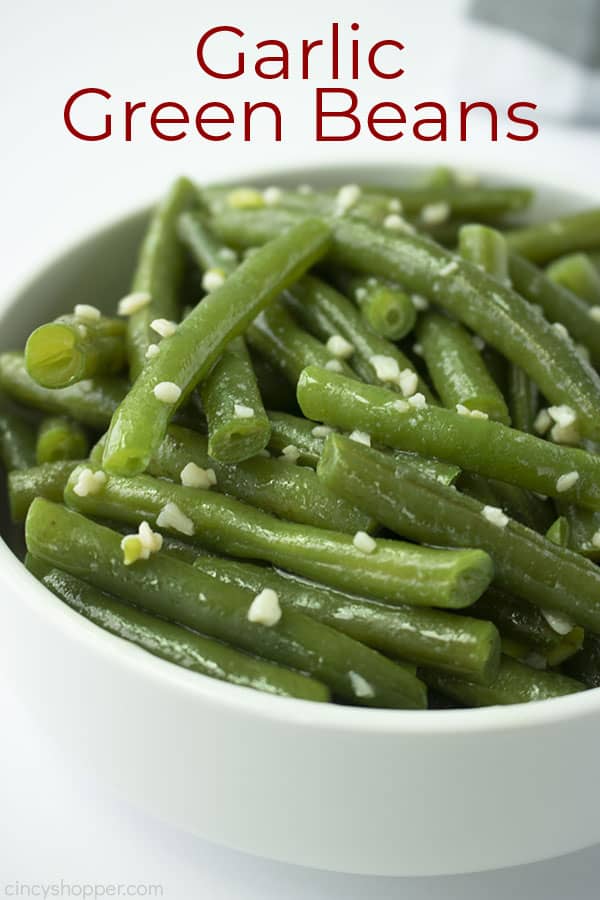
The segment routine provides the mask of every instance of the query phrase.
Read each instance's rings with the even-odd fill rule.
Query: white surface
[[[104,86],[125,97],[161,100],[169,96],[200,101],[208,96],[269,96],[264,86],[237,82],[225,90],[196,81],[193,46],[202,29],[219,22],[237,22],[258,39],[268,36],[319,36],[341,10],[312,2],[284,8],[273,2],[253,4],[253,22],[247,22],[242,2],[220,2],[218,17],[192,1],[161,4],[108,2],[94,6],[62,0],[51,5],[29,0],[2,6],[0,76],[4,85],[0,190],[3,202],[0,243],[3,248],[2,291],[14,285],[34,266],[84,231],[155,195],[181,169],[195,176],[218,177],[263,165],[362,159],[436,161],[451,159],[474,166],[481,149],[474,145],[377,144],[365,140],[342,145],[314,145],[299,128],[291,129],[284,144],[227,142],[208,146],[195,138],[176,146],[147,140],[126,147],[120,142],[84,145],[65,134],[61,106],[70,92],[89,83]],[[548,863],[484,875],[428,880],[370,879],[330,875],[252,859],[215,847],[169,829],[129,808],[88,776],[73,772],[14,700],[11,684],[0,683],[0,714],[3,736],[0,746],[0,893],[10,881],[163,882],[165,898],[289,898],[353,897],[454,898],[506,897],[586,900],[595,895],[600,874],[600,848]],[[444,98],[453,87],[447,83],[460,51],[460,31],[451,16],[464,4],[458,0],[411,4],[399,14],[396,2],[370,4],[368,24],[363,17],[364,4],[351,0],[342,7],[346,23],[354,12],[372,38],[388,35],[390,14],[395,13],[395,31],[411,49],[410,96]],[[561,135],[545,127],[539,139],[528,145],[485,145],[488,162],[523,174],[564,181],[567,172],[575,188],[597,178],[598,137],[592,134]],[[292,81],[272,91],[275,98],[284,97],[287,110],[307,99]],[[360,89],[365,100],[381,93],[381,85],[370,83]],[[433,16],[439,30],[431,37]]]

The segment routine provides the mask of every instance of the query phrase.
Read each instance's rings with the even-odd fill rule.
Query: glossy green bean
[[[528,188],[480,186],[471,187],[430,185],[426,186],[405,186],[392,187],[386,185],[372,187],[375,192],[393,197],[400,201],[403,213],[410,215],[420,215],[426,206],[442,204],[447,205],[449,215],[474,220],[485,221],[521,211],[529,206],[533,198],[533,192]]]
[[[163,340],[160,353],[150,360],[113,417],[105,449],[103,464],[107,471],[122,474],[133,474],[143,471],[162,440],[173,413],[200,381],[205,378],[228,342],[243,332],[258,313],[292,283],[327,250],[330,234],[328,227],[319,220],[306,220],[271,242],[243,262],[222,286],[205,298],[179,326],[173,335]],[[160,387],[169,392],[160,392],[161,399],[154,393]]]
[[[591,305],[600,305],[600,273],[589,255],[579,252],[561,257],[550,264],[546,270],[546,274],[549,279],[567,289]]]
[[[244,339],[239,337],[230,342],[213,368],[198,389],[208,426],[210,456],[223,462],[234,463],[248,459],[265,448],[270,437],[270,425],[267,417]],[[238,412],[244,411],[243,418]]]
[[[15,413],[8,409],[0,408],[0,461],[7,472],[22,469],[26,469],[35,463],[35,432],[32,426]]]
[[[405,403],[402,407],[385,389],[353,381],[337,374],[310,366],[301,374],[297,391],[299,403],[305,416],[322,421],[346,431],[355,428],[370,434],[373,441],[387,446],[419,453],[453,463],[467,470],[529,489],[547,496],[556,496],[590,508],[600,508],[600,458],[580,449],[557,445],[517,431],[494,421],[475,418],[432,406],[416,409]]]
[[[354,503],[372,514],[376,506],[379,522],[405,538],[438,546],[461,547],[478,547],[490,555],[494,563],[494,583],[500,588],[541,608],[561,613],[577,624],[596,632],[600,631],[600,569],[568,549],[556,545],[532,530],[502,515],[500,511],[403,467],[398,461],[337,435],[332,435],[327,440],[317,471],[327,486],[342,496],[351,495]]]
[[[266,447],[270,432],[270,428],[250,357],[244,339],[240,336],[231,341],[224,349],[218,361],[198,389],[208,426],[210,456],[225,462],[236,462],[247,459]],[[203,215],[198,213],[186,213],[179,217],[178,227],[180,236],[205,274],[203,283],[210,289],[210,276],[215,278],[217,284],[233,272],[238,264],[236,254],[214,237],[206,226]],[[239,409],[244,409],[247,414],[244,419],[235,413]]]
[[[588,510],[570,503],[562,503],[558,505],[561,513],[566,518],[569,527],[568,546],[574,551],[592,560],[600,561],[600,511]]]
[[[50,323],[39,326],[28,338],[25,349],[25,365],[30,376],[40,385],[47,388],[63,388],[99,374],[103,376],[119,374],[125,366],[126,352],[125,336],[126,326],[122,320],[100,316],[96,317],[76,314],[63,316]]]
[[[458,242],[458,249],[462,258],[471,262],[504,284],[510,285],[508,248],[504,235],[495,229],[479,224],[468,224],[461,227]]]
[[[508,405],[512,426],[516,429],[528,433],[533,433],[533,426],[538,410],[539,397],[537,387],[519,366],[511,364],[508,371]]]
[[[597,250],[600,246],[600,209],[590,209],[585,211],[567,215],[510,231],[506,236],[511,250],[536,263],[544,263],[570,252],[584,250]]]
[[[484,683],[495,677],[499,663],[500,643],[496,628],[493,624],[455,613],[407,606],[390,606],[336,590],[262,566],[221,557],[203,555],[194,559],[195,549],[166,539],[165,552],[174,552],[186,561],[193,561],[204,573],[228,584],[232,583],[255,593],[265,587],[275,590],[284,606],[288,605],[395,659],[407,660],[420,665],[427,665]]]
[[[24,405],[38,409],[49,415],[66,415],[83,424],[98,429],[105,428],[127,391],[127,383],[117,376],[99,376],[76,383],[66,388],[54,389],[45,388],[37,384],[27,373],[23,356],[19,353],[8,352],[0,354],[0,387],[6,394]]]
[[[510,258],[510,273],[514,288],[532,304],[539,305],[550,322],[563,324],[569,335],[589,351],[591,360],[596,366],[600,365],[600,323],[591,315],[590,305],[571,291],[550,279],[545,272],[524,258],[512,254]],[[539,386],[544,390],[544,386],[538,381]]]
[[[553,405],[568,404],[576,412],[581,433],[589,438],[600,437],[600,420],[596,412],[600,406],[600,377],[583,358],[569,338],[552,326],[537,307],[469,262],[459,259],[423,236],[378,229],[348,217],[340,217],[332,223],[333,239],[329,258],[332,263],[358,271],[402,282],[407,290],[420,294],[444,308],[501,352],[512,362],[521,366]],[[280,217],[260,211],[247,213],[240,223],[240,213],[230,219],[224,214],[215,218],[213,224],[220,232],[240,241],[265,237],[283,227]]]
[[[494,623],[502,636],[523,646],[525,653],[532,652],[542,656],[549,666],[558,666],[580,650],[584,639],[584,630],[579,626],[574,626],[565,634],[560,634],[549,625],[541,609],[525,600],[511,596],[495,588],[491,588],[469,609],[470,615]]]
[[[375,334],[392,341],[400,340],[412,331],[416,322],[416,310],[411,297],[398,286],[370,276],[363,275],[356,276],[347,272],[341,272],[335,278],[335,282],[339,288],[357,304],[365,321]]]
[[[56,502],[62,502],[65,487],[71,474],[81,461],[69,459],[30,467],[10,472],[8,478],[8,494],[10,513],[13,522],[18,523],[24,521],[28,510],[34,499],[38,496]]]
[[[210,457],[207,436],[177,426],[170,426],[165,437],[148,466],[148,474],[178,482],[185,467],[191,462],[205,470],[212,468],[216,477],[216,490],[222,492],[283,519],[341,532],[355,533],[358,529],[371,532],[376,529],[376,521],[333,494],[324,487],[313,470],[282,459],[255,457],[235,465],[225,464]],[[91,461],[100,463],[102,451],[100,447],[92,452]]]
[[[40,424],[37,435],[36,448],[36,465],[64,460],[80,460],[86,457],[90,446],[88,436],[82,427],[76,422],[64,417],[46,417]]]
[[[27,567],[43,585],[71,608],[103,629],[140,647],[151,654],[185,669],[240,686],[262,691],[274,695],[321,702],[329,701],[329,690],[319,682],[300,673],[238,651],[224,644],[148,614],[116,599],[73,576],[28,555],[26,562]]]
[[[472,472],[462,472],[457,481],[458,489],[484,504],[499,507],[512,518],[532,529],[544,534],[552,524],[554,514],[551,504],[523,488],[493,479],[484,477]]]
[[[140,604],[147,611],[252,653],[309,674],[328,685],[336,696],[360,705],[423,708],[426,702],[424,687],[413,675],[367,647],[293,609],[285,608],[273,627],[250,621],[247,615],[254,595],[236,586],[218,582],[200,570],[162,553],[128,567],[122,562],[121,535],[57,505],[38,499],[31,505],[26,524],[26,539],[29,552],[52,566],[61,566],[71,575],[84,578],[95,587],[132,603]]]
[[[354,373],[347,363],[335,357],[322,343],[296,324],[289,312],[279,302],[262,312],[248,328],[247,337],[249,344],[269,360],[273,366],[277,366],[289,382],[295,385],[302,370],[308,365],[317,365],[329,368],[334,366],[348,377],[354,377]]]
[[[488,685],[480,685],[429,670],[420,670],[420,674],[429,686],[464,705],[478,707],[500,705],[506,705],[544,700],[567,695],[583,690],[585,685],[569,677],[553,672],[540,671],[508,657],[503,656],[498,676]]]
[[[477,410],[497,421],[508,424],[510,420],[508,410],[502,394],[488,371],[470,335],[461,325],[439,314],[429,313],[421,318],[417,333],[434,387],[446,407],[453,410],[461,406],[471,410]]]
[[[196,205],[198,198],[197,187],[186,178],[179,178],[153,213],[141,247],[131,288],[132,292],[147,294],[150,302],[129,318],[127,329],[127,344],[131,381],[135,380],[145,366],[148,347],[156,340],[151,327],[152,320],[163,318],[173,322],[179,319],[179,294],[184,272],[185,252],[177,232],[177,221],[182,212]]]
[[[82,497],[75,490],[81,470],[75,470],[67,485],[65,499],[68,505],[79,511],[102,519],[138,525],[144,518],[171,533],[177,533],[177,522],[165,514],[166,504],[175,504],[187,519],[181,527],[189,538],[212,551],[252,559],[261,559],[303,576],[343,590],[350,590],[392,603],[459,608],[467,606],[479,596],[492,579],[492,566],[489,557],[481,551],[465,551],[457,553],[414,546],[404,542],[368,539],[368,550],[361,549],[350,535],[281,520],[228,496],[209,491],[186,488],[147,476],[128,478],[111,476],[100,492]]]
[[[285,447],[293,445],[299,453],[298,463],[315,468],[318,463],[329,429],[307,419],[287,414],[269,413],[272,429],[270,446],[273,451],[281,453]],[[460,467],[406,451],[395,450],[390,452],[425,475],[434,478],[444,484],[451,485],[457,480],[461,472]]]

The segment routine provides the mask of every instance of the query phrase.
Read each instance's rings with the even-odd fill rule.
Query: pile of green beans
[[[190,673],[290,699],[400,710],[521,703],[549,699],[600,686],[600,305],[600,212],[592,209],[532,225],[524,218],[533,193],[525,187],[465,183],[459,174],[443,166],[416,184],[326,187],[201,186],[180,177],[149,217],[127,296],[107,297],[100,310],[79,301],[57,318],[42,315],[20,351],[0,352],[0,452],[11,522],[24,527],[28,569],[62,604],[117,638]]]

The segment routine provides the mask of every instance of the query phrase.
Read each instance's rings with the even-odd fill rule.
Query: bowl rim
[[[117,666],[130,676],[146,678],[166,688],[242,715],[284,725],[365,735],[416,736],[431,734],[457,735],[527,729],[595,715],[600,711],[600,689],[592,689],[567,696],[529,703],[466,709],[428,710],[377,709],[344,706],[275,696],[214,679],[172,664],[102,629],[67,606],[34,578],[0,535],[0,580],[14,600],[27,605],[33,614],[41,617],[52,629],[62,631],[67,639],[84,644],[88,651],[102,657],[104,662]],[[339,176],[370,168],[380,173],[430,170],[431,166],[408,161],[406,165],[379,164],[370,158],[340,165],[319,165],[270,167],[243,175],[244,180],[262,183],[283,177],[303,183],[315,178],[341,181]],[[145,205],[101,224],[78,241],[69,243],[61,250],[50,255],[32,273],[7,295],[0,298],[0,318],[45,274],[117,226],[139,217],[151,207]],[[572,199],[580,198],[583,205],[594,198],[570,186],[565,178],[562,183],[556,179],[551,182],[534,179],[536,191],[568,193]],[[507,170],[478,164],[477,173],[500,183],[507,181]],[[230,178],[219,183],[236,183]]]

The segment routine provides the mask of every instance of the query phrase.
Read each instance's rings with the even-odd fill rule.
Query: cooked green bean
[[[124,369],[126,354],[125,336],[126,326],[122,320],[103,317],[94,307],[82,306],[82,313],[77,306],[74,314],[62,316],[50,323],[39,326],[30,336],[25,346],[25,362],[28,373],[37,383],[46,388],[62,388],[90,378],[96,375],[117,375]]]
[[[323,684],[305,675],[236,650],[224,644],[148,614],[116,599],[73,576],[27,555],[26,566],[42,584],[74,610],[105,630],[140,647],[150,653],[183,668],[240,686],[252,688],[274,695],[321,702],[329,701],[329,691]]]
[[[214,472],[217,490],[264,510],[283,519],[352,534],[359,530],[371,532],[377,527],[374,520],[327,490],[321,483],[312,469],[296,465],[285,456],[279,459],[255,457],[235,465],[222,463],[210,457],[207,436],[177,426],[170,426],[164,439],[149,464],[148,474],[178,482],[184,479],[184,473],[189,464],[204,471],[196,474],[203,478],[210,469]],[[103,448],[98,444],[91,456],[91,461],[100,464]]]
[[[213,368],[198,388],[208,426],[210,456],[223,462],[233,463],[248,459],[266,447],[270,434],[270,426],[256,380],[244,339],[239,336],[230,342]]]
[[[553,514],[551,504],[530,492],[515,485],[489,478],[485,478],[472,472],[462,472],[459,477],[457,483],[459,490],[487,505],[497,506],[504,510],[508,515],[530,528],[544,534],[552,524]]]
[[[570,530],[568,521],[565,516],[560,515],[546,530],[546,538],[552,542],[562,547],[569,547],[569,534]]]
[[[556,260],[547,267],[546,272],[549,279],[567,289],[593,306],[600,305],[600,273],[589,256],[584,253],[572,253]]]
[[[301,371],[308,365],[317,365],[338,370],[350,377],[354,377],[354,373],[347,363],[333,355],[322,343],[296,324],[292,317],[279,302],[262,312],[248,328],[247,337],[250,345],[268,359],[273,366],[277,366],[292,385],[296,384]]]
[[[494,563],[494,581],[497,586],[544,609],[561,613],[577,624],[596,632],[600,632],[600,569],[587,560],[567,549],[556,545],[537,533],[504,515],[500,509],[482,504],[474,499],[404,467],[398,461],[337,435],[331,435],[327,440],[317,471],[327,486],[344,497],[352,496],[352,501],[369,513],[376,505],[378,520],[402,537],[438,546],[479,547],[490,555]]]
[[[479,597],[492,578],[492,563],[486,553],[468,550],[457,553],[421,547],[397,541],[375,540],[359,532],[353,539],[350,535],[281,520],[228,496],[209,491],[183,487],[147,476],[128,478],[111,476],[99,492],[82,496],[76,488],[82,470],[75,470],[66,486],[65,501],[73,508],[101,519],[138,525],[144,518],[171,533],[183,534],[214,552],[270,562],[295,573],[343,590],[351,590],[392,603],[459,608],[467,606]]]
[[[289,605],[393,658],[411,661],[420,665],[427,665],[484,683],[494,678],[499,662],[499,638],[494,624],[454,613],[402,605],[393,607],[336,590],[262,566],[215,556],[194,558],[195,550],[187,545],[178,545],[174,551],[173,542],[168,538],[165,543],[166,552],[174,552],[186,561],[192,561],[205,573],[219,580],[256,592],[266,587],[276,591],[283,605]]]
[[[417,333],[430,376],[436,390],[446,407],[453,410],[464,408],[477,411],[492,419],[508,424],[510,420],[505,401],[495,382],[487,370],[470,334],[459,324],[439,314],[427,313],[420,321]]]
[[[592,209],[564,216],[514,230],[506,234],[511,250],[536,263],[544,263],[570,252],[585,250],[596,250],[600,248],[600,209]]]
[[[396,364],[398,372],[416,372],[412,363],[392,342],[375,334],[367,327],[353,304],[348,299],[322,280],[309,275],[299,280],[286,295],[286,303],[303,326],[323,342],[340,335],[353,349],[350,364],[362,380],[374,384],[384,384],[392,390],[402,391],[398,381],[383,381],[379,376],[375,362],[387,357]],[[431,400],[430,389],[418,378],[417,389]]]
[[[567,519],[569,532],[568,541],[568,546],[576,552],[592,560],[600,561],[600,512],[586,509],[569,503],[560,503],[561,514]]]
[[[0,387],[6,394],[22,404],[41,410],[47,414],[66,415],[83,424],[98,429],[105,428],[127,391],[127,382],[116,376],[99,376],[76,383],[66,388],[54,389],[45,388],[39,385],[28,375],[22,354],[13,352],[0,353]]]
[[[413,330],[416,322],[416,310],[411,297],[398,286],[370,276],[356,276],[347,272],[333,274],[336,285],[358,305],[365,321],[376,334],[393,341],[402,339]]]
[[[482,221],[500,218],[505,215],[521,211],[530,205],[533,195],[531,190],[524,188],[476,186],[472,187],[431,185],[429,186],[376,186],[372,188],[375,192],[393,197],[400,202],[403,214],[412,215],[421,215],[426,207],[442,204],[448,208],[448,215]]]
[[[197,384],[205,378],[228,342],[243,332],[256,315],[292,283],[326,251],[330,236],[328,227],[319,220],[305,220],[246,259],[224,283],[204,299],[179,326],[174,334],[164,340],[159,353],[149,360],[127,396],[113,417],[106,444],[103,463],[108,472],[132,474],[143,471],[163,438],[172,415]]]
[[[564,326],[571,337],[583,345],[589,351],[591,360],[596,366],[600,365],[600,322],[595,319],[588,303],[566,288],[554,282],[540,269],[522,257],[512,254],[510,258],[510,273],[514,288],[524,297],[533,304],[539,305],[550,322]],[[538,381],[539,386],[545,391],[544,386]]]
[[[0,408],[0,460],[7,472],[28,468],[35,464],[35,432],[31,425],[21,418],[15,413],[7,409]]]
[[[298,399],[303,413],[308,417],[347,430],[354,428],[369,433],[373,441],[387,446],[419,453],[453,463],[468,470],[529,489],[547,496],[556,496],[592,508],[600,509],[600,458],[580,449],[557,445],[517,431],[494,421],[477,418],[432,406],[416,408],[401,400],[402,405],[384,389],[348,379],[343,376],[314,367],[310,367],[302,373],[298,385]]]
[[[429,686],[465,705],[477,707],[522,703],[543,700],[571,694],[583,690],[585,685],[569,677],[553,672],[540,671],[508,657],[503,656],[498,676],[488,685],[481,685],[430,670],[420,670],[420,674]]]
[[[218,582],[200,570],[160,552],[137,564],[126,566],[122,560],[121,535],[62,507],[37,498],[31,506],[26,523],[26,539],[29,552],[52,566],[60,566],[71,575],[84,578],[95,587],[129,602],[140,604],[147,611],[252,653],[309,674],[328,685],[336,696],[360,705],[419,708],[425,707],[425,692],[422,684],[409,672],[367,647],[293,609],[283,609],[279,620],[270,626],[247,618],[253,598],[252,592]]]
[[[36,448],[36,465],[64,460],[81,460],[87,456],[89,448],[89,439],[83,428],[77,423],[65,417],[47,417],[40,424],[37,435]]]
[[[541,609],[525,600],[511,596],[495,588],[490,588],[469,610],[470,615],[493,623],[498,629],[503,638],[507,638],[525,649],[525,654],[532,652],[542,656],[551,667],[560,664],[580,650],[584,637],[584,630],[580,626],[567,627],[566,633],[560,634],[550,626]]]
[[[533,425],[538,409],[538,394],[537,387],[519,366],[511,363],[508,373],[508,407],[513,428],[528,433],[534,433]]]
[[[244,340],[240,335],[226,346],[214,367],[199,387],[199,393],[208,424],[209,446],[211,456],[224,462],[236,462],[247,459],[266,447],[269,438],[270,428],[252,365]],[[179,218],[179,235],[190,250],[204,274],[203,283],[208,292],[221,284],[237,267],[236,254],[216,239],[207,228],[202,214],[186,213]],[[238,415],[237,410],[245,411],[245,418]]]
[[[8,478],[8,495],[11,518],[15,523],[24,521],[28,510],[34,499],[38,496],[56,502],[62,501],[65,487],[71,474],[81,461],[68,459],[32,467],[10,472]]]
[[[329,259],[333,263],[369,274],[400,281],[407,290],[416,292],[441,306],[499,350],[512,362],[521,366],[553,405],[567,404],[575,410],[582,434],[591,438],[600,437],[600,420],[596,412],[600,406],[600,377],[586,362],[571,341],[549,323],[538,308],[469,262],[459,259],[423,236],[375,228],[349,217],[340,217],[332,223],[333,237]],[[244,242],[250,238],[265,237],[283,227],[280,217],[260,211],[246,213],[240,224],[240,213],[230,219],[226,213],[216,217],[213,224],[221,236],[228,234],[236,242]]]
[[[155,342],[155,335],[150,325],[155,319],[179,320],[179,294],[184,272],[185,252],[177,232],[177,221],[182,212],[196,205],[198,198],[197,187],[186,178],[179,178],[173,185],[161,204],[154,211],[141,247],[131,289],[132,293],[147,297],[147,303],[129,318],[127,330],[127,342],[131,381],[135,380],[145,366],[148,347]]]

